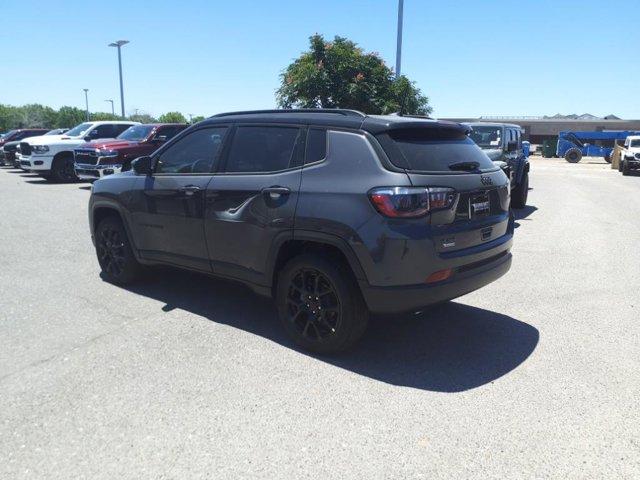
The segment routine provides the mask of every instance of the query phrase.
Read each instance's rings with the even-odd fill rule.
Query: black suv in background
[[[89,208],[90,228],[101,268],[106,280],[123,284],[135,280],[144,265],[167,264],[238,280],[258,293],[274,297],[285,329],[301,347],[325,353],[346,349],[365,331],[369,314],[408,312],[464,295],[497,279],[510,269],[513,222],[509,209],[510,195],[507,176],[467,137],[468,127],[455,123],[407,116],[369,116],[350,110],[278,110],[219,114],[186,129],[152,155],[135,160],[131,171],[109,176],[94,183]]]

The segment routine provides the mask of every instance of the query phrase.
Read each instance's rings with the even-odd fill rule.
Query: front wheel
[[[618,163],[618,171],[621,172],[623,171],[623,160],[621,157]]]
[[[73,154],[69,155],[63,155],[54,159],[52,164],[51,173],[48,179],[56,182],[63,183],[74,182],[78,180],[75,171]]]
[[[629,167],[627,162],[624,162],[622,169],[622,172],[623,176],[628,176],[630,172]]]
[[[325,354],[338,352],[349,348],[361,337],[367,326],[369,314],[356,282],[347,266],[317,254],[303,254],[287,262],[279,277],[276,295],[276,299],[280,318],[286,331],[295,343],[308,350]]]
[[[528,197],[529,183],[529,176],[528,172],[524,172],[521,182],[513,189],[511,199],[512,207],[518,209],[524,208],[526,205]]]
[[[118,284],[127,284],[132,282],[138,277],[141,272],[141,266],[136,259],[124,227],[120,219],[114,216],[110,216],[100,221],[95,231],[96,249],[97,258],[103,274],[106,280]]]

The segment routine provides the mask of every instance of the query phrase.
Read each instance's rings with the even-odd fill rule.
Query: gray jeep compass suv
[[[95,181],[89,205],[90,228],[104,278],[122,284],[133,281],[146,265],[167,264],[241,281],[258,293],[275,298],[284,328],[299,346],[324,353],[346,349],[364,333],[369,314],[410,312],[466,294],[499,278],[510,269],[513,230],[508,179],[467,135],[468,127],[455,123],[415,117],[366,115],[356,111],[319,109],[239,112],[216,115],[183,131],[150,156],[135,159],[132,170]]]

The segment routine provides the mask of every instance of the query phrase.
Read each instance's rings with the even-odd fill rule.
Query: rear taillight
[[[455,198],[455,192],[452,188],[436,187],[382,187],[373,189],[369,193],[369,197],[376,210],[387,217],[398,218],[414,218],[423,216],[434,210],[448,208],[452,205]]]

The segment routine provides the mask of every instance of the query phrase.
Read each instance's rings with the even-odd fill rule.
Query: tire
[[[626,162],[623,164],[622,171],[623,176],[628,176],[630,173],[630,171],[627,163]]]
[[[48,180],[60,183],[66,183],[78,181],[78,178],[75,173],[74,164],[74,158],[72,154],[68,155],[62,155],[54,158],[51,170],[51,174]]]
[[[572,163],[578,163],[582,158],[582,153],[580,149],[576,148],[570,148],[570,149],[566,151],[564,157],[567,162]]]
[[[521,182],[513,189],[511,197],[511,204],[513,208],[520,209],[525,207],[527,202],[528,197],[529,183],[529,173],[525,171],[522,178]]]
[[[606,155],[605,154],[604,158],[606,162],[610,164],[612,161],[612,154],[610,153]]]
[[[116,284],[125,285],[131,283],[137,279],[141,273],[142,267],[135,258],[125,229],[120,219],[115,216],[109,216],[100,221],[96,229],[95,235],[96,245],[96,253],[102,272],[104,278],[108,281]]]
[[[302,254],[287,262],[278,278],[276,293],[276,301],[280,318],[285,330],[295,343],[304,349],[323,354],[334,353],[348,349],[363,335],[368,323],[369,313],[350,269],[345,265],[318,254]]]
[[[618,171],[621,172],[623,171],[623,159],[621,158],[618,163]]]

